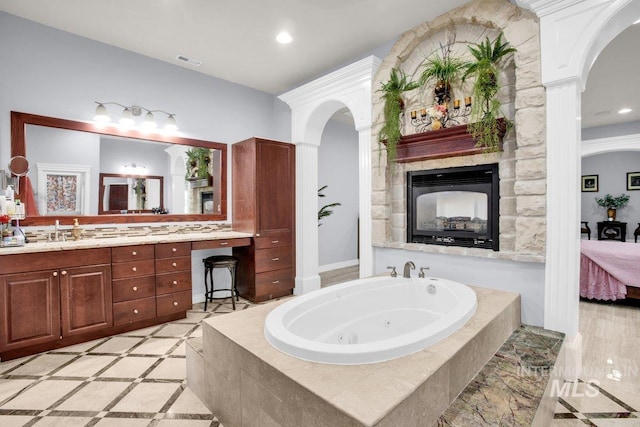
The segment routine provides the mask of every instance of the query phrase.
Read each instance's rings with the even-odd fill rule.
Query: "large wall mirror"
[[[16,112],[11,112],[11,156],[26,156],[30,165],[29,174],[20,181],[21,202],[26,203],[27,215],[22,225],[51,225],[56,218],[65,224],[72,224],[72,219],[78,216],[81,224],[227,220],[226,171],[227,148],[226,144],[109,126]]]

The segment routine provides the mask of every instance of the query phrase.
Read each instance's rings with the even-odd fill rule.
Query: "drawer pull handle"
[[[176,252],[178,250],[175,248],[176,247],[172,248],[172,252]]]
[[[133,291],[137,291],[138,290],[137,286],[135,286],[131,289],[133,289]]]
[[[276,244],[279,243],[279,240],[272,240],[271,242],[272,244]]]
[[[171,283],[173,283],[173,285],[177,285],[179,283],[175,280]]]
[[[178,302],[176,301],[174,301],[173,304],[174,306],[178,306]]]
[[[227,242],[220,242],[220,245],[223,246],[230,244]]]
[[[63,276],[67,274],[67,271],[66,270],[62,270],[61,274],[63,275]]]
[[[132,256],[136,256],[137,254],[137,252],[136,251],[132,251]]]
[[[139,313],[138,309],[134,309],[133,312],[134,314],[138,314]]]
[[[272,281],[272,284],[278,284],[281,282],[279,280],[276,280]]]
[[[172,263],[172,266],[175,267],[177,266],[177,263],[173,262],[175,263]]]
[[[274,257],[276,258],[272,258],[272,261],[278,261],[281,259],[278,257]]]
[[[137,271],[137,267],[132,267],[132,271],[136,272]]]
[[[55,271],[51,274],[55,277],[59,276],[58,275],[58,272],[56,271]]]

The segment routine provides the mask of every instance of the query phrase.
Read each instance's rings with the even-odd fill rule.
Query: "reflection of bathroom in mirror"
[[[85,131],[37,125],[27,123],[24,127],[24,151],[32,166],[27,176],[28,185],[32,188],[32,203],[38,206],[30,209],[28,214],[34,221],[39,216],[63,216],[74,215],[95,216],[92,222],[100,223],[99,217],[108,214],[113,221],[120,222],[113,215],[152,214],[166,214],[184,216],[177,220],[195,220],[201,214],[207,215],[207,219],[226,219],[226,212],[224,152],[223,144],[177,137],[164,139],[181,141],[173,143],[142,139],[137,135],[133,138],[96,133],[92,130]],[[221,149],[202,147],[206,144]]]

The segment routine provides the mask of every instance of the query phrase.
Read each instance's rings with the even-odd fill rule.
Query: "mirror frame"
[[[220,221],[227,221],[227,144],[223,143],[187,138],[178,136],[146,133],[133,129],[122,129],[115,126],[98,125],[91,123],[11,111],[11,157],[18,156],[27,157],[26,148],[26,125],[34,125],[86,132],[110,136],[125,137],[133,139],[143,140],[216,149],[221,151],[221,214],[215,214],[119,214],[80,216],[79,220],[81,224],[111,224],[161,222]],[[21,221],[21,225],[29,226],[36,225],[52,225],[56,219],[65,225],[73,225],[73,216],[45,215],[46,216],[28,217]],[[24,188],[24,177],[20,177],[19,188]]]
[[[130,178],[157,179],[161,182],[159,188],[160,192],[159,196],[160,202],[160,207],[164,206],[164,176],[144,175],[127,174],[107,173],[99,173],[99,188],[98,211],[98,215],[107,215],[116,214],[117,212],[111,209],[107,210],[104,209],[105,185],[105,178]],[[151,213],[151,209],[144,209],[139,213]]]

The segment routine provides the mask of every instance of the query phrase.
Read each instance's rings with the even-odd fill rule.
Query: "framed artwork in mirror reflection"
[[[628,173],[627,174],[627,190],[631,191],[632,190],[640,190],[640,172],[630,172]]]

